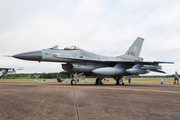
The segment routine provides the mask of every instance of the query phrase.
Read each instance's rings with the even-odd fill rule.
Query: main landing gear
[[[114,85],[124,85],[122,77],[117,77],[117,76],[113,78],[116,80],[116,84]],[[99,77],[101,78],[97,78],[95,84],[96,85],[103,85],[102,81],[103,77]]]
[[[97,78],[95,84],[96,85],[103,85],[102,80],[104,78]]]
[[[117,78],[116,81],[116,85],[124,85],[123,80],[122,78]]]

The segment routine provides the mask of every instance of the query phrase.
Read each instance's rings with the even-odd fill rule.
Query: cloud
[[[42,72],[55,71],[59,72],[61,70],[60,63],[40,63],[17,60],[13,58],[5,58],[1,55],[7,54],[11,55],[23,52],[44,49],[59,43],[68,43],[76,45],[83,49],[99,54],[110,56],[117,56],[125,53],[126,51],[137,37],[141,37],[145,39],[142,50],[141,55],[146,60],[151,60],[174,61],[176,65],[172,65],[164,69],[169,74],[174,73],[174,70],[180,71],[178,67],[179,61],[178,51],[180,51],[179,45],[180,43],[179,36],[180,25],[179,21],[180,17],[179,9],[180,2],[177,0],[160,0],[156,1],[140,0],[133,1],[131,0],[116,0],[112,1],[104,0],[85,0],[59,1],[55,0],[51,1],[45,0],[28,1],[24,0],[18,0],[16,1],[0,1],[0,55],[1,62],[0,66],[16,67],[23,66],[25,67],[24,72]]]

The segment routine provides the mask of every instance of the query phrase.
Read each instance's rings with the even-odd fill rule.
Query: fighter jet
[[[0,76],[4,75],[5,74],[11,74],[16,73],[17,70],[22,70],[24,68],[17,68],[19,69],[11,68],[0,68]]]
[[[75,85],[77,79],[85,79],[86,76],[99,76],[96,80],[95,84],[103,84],[102,82],[103,76],[111,76],[115,81],[116,79],[116,85],[124,85],[122,77],[126,75],[125,80],[126,78],[130,79],[132,75],[136,75],[149,73],[151,71],[163,73],[165,73],[166,72],[162,71],[161,72],[162,66],[159,65],[160,63],[173,64],[173,62],[165,62],[157,61],[149,62],[143,61],[143,58],[139,57],[142,46],[144,39],[139,37],[138,37],[130,47],[124,55],[122,55],[114,57],[110,57],[104,56],[89,52],[79,48],[79,47],[73,45],[63,44],[56,45],[50,48],[36,51],[28,52],[23,53],[14,55],[12,57],[25,60],[35,61],[58,62],[63,62],[62,67],[65,71],[60,72],[68,75],[69,73],[72,79],[70,84]]]

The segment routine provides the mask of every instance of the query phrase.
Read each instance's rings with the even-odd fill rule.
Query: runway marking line
[[[135,91],[150,92],[154,92],[169,93],[179,93],[180,95],[180,91],[172,91],[158,90],[154,90],[140,89],[135,89],[121,88],[113,88],[107,87],[109,88],[105,87],[92,87],[78,86],[56,86],[50,85],[36,84],[31,84],[33,83],[27,84],[23,84],[11,83],[7,83],[10,85],[25,85],[32,86],[30,85],[37,86],[43,86],[58,87],[66,87],[81,88],[89,88],[102,89],[117,90],[122,90]]]

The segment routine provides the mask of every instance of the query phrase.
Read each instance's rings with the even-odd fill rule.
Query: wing
[[[166,72],[162,71],[161,72],[162,66],[159,65],[159,64],[163,64],[161,63],[166,64],[174,64],[174,62],[165,62],[159,61],[149,62],[145,62],[141,61],[143,62],[133,62],[136,64],[140,64],[143,66],[141,68],[146,70],[150,70],[150,71],[162,73],[166,74]],[[131,65],[133,63],[132,61]]]
[[[73,60],[84,61],[89,61],[100,62],[115,63],[124,63],[135,64],[139,64],[137,63],[147,65],[152,65],[161,63],[168,64],[174,64],[174,62],[169,62],[155,61],[151,62],[147,61],[143,61],[129,60],[123,60],[117,59],[107,60],[100,58],[95,59],[81,58],[67,57],[57,56],[57,58],[69,59]]]
[[[150,61],[143,61],[129,60],[125,60],[115,59],[117,58],[109,60],[104,60],[100,58],[95,59],[79,58],[66,57],[62,57],[58,56],[60,58],[75,60],[82,61],[88,61],[97,62],[108,63],[121,64],[126,65],[130,67],[132,67],[137,64],[141,64],[143,66],[140,68],[145,69],[147,69],[154,72],[164,73],[166,72],[159,70],[162,69],[162,66],[159,66],[159,64],[174,64],[174,62],[170,62],[158,61],[148,62]]]
[[[124,63],[131,63],[138,64],[151,65],[163,63],[166,64],[174,64],[174,62],[169,62],[155,61],[152,62],[148,61],[139,61],[133,60],[135,61],[131,60],[125,60],[121,61],[115,60],[117,61],[104,61],[107,62],[111,62]]]

